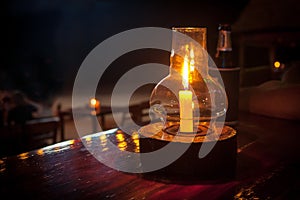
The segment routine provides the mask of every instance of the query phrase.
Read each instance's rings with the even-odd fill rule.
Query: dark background
[[[149,1],[95,0],[31,0],[27,1],[19,0],[6,0],[2,2],[1,21],[1,34],[0,89],[18,89],[24,91],[34,100],[41,101],[48,99],[60,92],[71,90],[74,78],[83,60],[92,49],[104,40],[113,35],[126,30],[139,27],[152,26],[170,28],[174,26],[206,26],[208,30],[208,52],[214,56],[217,40],[217,28],[219,23],[228,23],[233,24],[237,19],[247,4],[249,0],[233,0],[225,1],[217,0],[195,1]],[[122,69],[111,66],[108,73],[116,78],[134,64],[130,64]],[[168,53],[154,53],[162,62],[168,62]],[[140,59],[146,58],[145,54],[141,54]],[[147,59],[138,62],[148,62]]]
[[[217,29],[219,23],[228,23],[233,25],[232,33],[234,58],[237,64],[239,49],[237,45],[238,34],[243,33],[253,36],[253,40],[265,33],[271,35],[279,35],[264,46],[259,44],[265,41],[258,41],[256,45],[249,43],[245,51],[245,58],[244,67],[271,65],[269,51],[270,47],[276,47],[274,59],[287,63],[293,60],[299,60],[299,39],[295,33],[299,34],[299,23],[298,16],[300,6],[297,0],[232,0],[168,1],[106,0],[30,0],[26,1],[18,0],[4,0],[1,6],[1,48],[0,71],[0,89],[13,90],[22,90],[32,99],[38,101],[51,101],[52,97],[72,91],[73,81],[81,64],[90,51],[104,40],[118,33],[134,28],[151,26],[169,28],[176,26],[206,26],[208,31],[207,40],[208,53],[213,57],[215,52],[218,34]],[[169,62],[169,52],[150,51],[141,51],[122,56],[113,63],[107,70],[100,83],[107,88],[112,88],[116,80],[131,68],[140,64],[154,61],[165,64]],[[283,32],[288,32],[287,36],[281,36]]]

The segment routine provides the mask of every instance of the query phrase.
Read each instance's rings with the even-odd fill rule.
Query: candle
[[[189,75],[189,69],[188,60],[187,56],[185,56],[184,61],[182,79],[182,83],[184,87],[184,90],[180,90],[179,92],[179,96],[180,116],[180,132],[193,132],[193,113],[192,96],[192,92],[188,89]]]
[[[193,132],[193,118],[192,99],[192,92],[189,90],[181,90],[180,92],[179,90],[180,116],[180,132]]]
[[[91,98],[90,101],[90,108],[92,108],[91,114],[94,115],[96,115],[100,110],[100,104],[99,100],[98,100],[95,98]]]
[[[91,98],[90,101],[90,106],[91,108],[95,108],[97,104],[97,100],[95,98]]]

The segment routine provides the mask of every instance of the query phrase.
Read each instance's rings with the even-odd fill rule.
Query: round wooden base
[[[205,134],[193,135],[191,141],[191,134],[184,134],[178,133],[178,138],[163,131],[161,123],[154,123],[143,127],[139,130],[140,138],[140,152],[143,153],[152,152],[162,148],[171,142],[177,147],[180,148],[188,142],[190,142],[190,145],[184,153],[176,160],[166,167],[150,172],[143,173],[143,176],[156,179],[156,180],[173,181],[177,181],[181,182],[188,181],[220,181],[232,179],[235,177],[236,165],[237,147],[236,130],[228,126],[224,126],[214,129],[221,133],[219,136],[214,134],[215,131],[211,132],[209,137],[205,138]],[[205,157],[199,159],[199,153],[200,149],[204,143],[215,143],[214,147],[211,150]],[[142,168],[147,168],[146,164],[147,162],[141,156],[141,162]]]

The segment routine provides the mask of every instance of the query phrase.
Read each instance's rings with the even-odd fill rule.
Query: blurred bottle
[[[216,65],[221,76],[223,80],[224,85],[228,101],[228,107],[225,118],[225,124],[231,126],[237,125],[238,121],[238,103],[239,105],[238,98],[239,96],[240,68],[236,66],[233,60],[233,56],[231,38],[231,24],[220,24],[218,28],[219,33],[217,46],[216,53],[214,59]],[[211,76],[214,76],[214,73],[216,73],[216,69],[210,69]]]

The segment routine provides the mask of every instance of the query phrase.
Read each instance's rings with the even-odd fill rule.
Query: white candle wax
[[[180,113],[180,132],[193,132],[193,117],[192,98],[192,92],[189,90],[181,90],[180,92],[179,90],[179,95]]]

